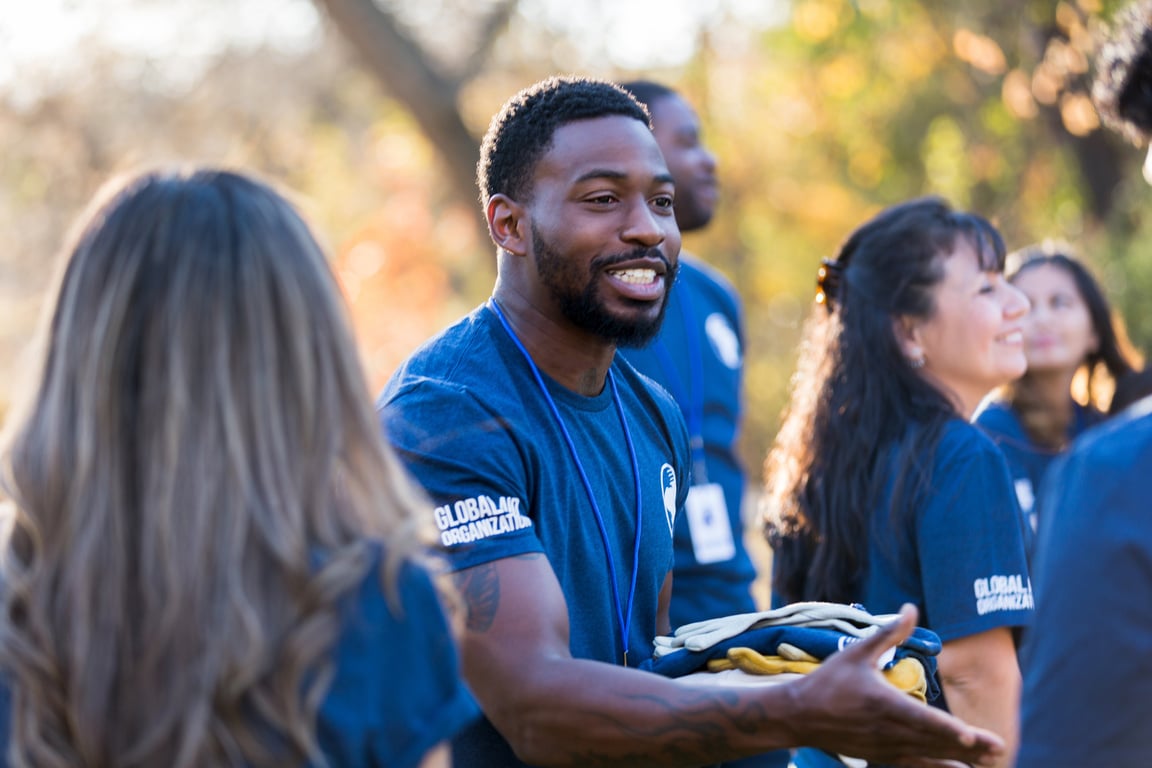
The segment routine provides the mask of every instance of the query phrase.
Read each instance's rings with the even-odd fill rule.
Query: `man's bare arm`
[[[998,738],[911,699],[886,682],[875,667],[878,655],[905,637],[916,621],[913,610],[898,625],[835,655],[816,672],[794,683],[751,689],[689,685],[646,672],[571,657],[566,604],[551,567],[542,554],[495,561],[456,573],[456,583],[467,607],[467,628],[461,643],[464,673],[486,714],[523,761],[542,766],[697,766],[788,747],[813,746],[894,765],[941,766],[944,759],[978,763],[1003,748]]]

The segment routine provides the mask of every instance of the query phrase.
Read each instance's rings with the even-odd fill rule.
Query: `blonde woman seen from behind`
[[[13,415],[4,450],[4,483],[16,511],[4,549],[4,621],[0,629],[0,657],[12,713],[5,725],[8,763],[17,766],[415,766],[444,760],[443,742],[475,713],[475,704],[459,680],[454,647],[429,578],[422,567],[413,510],[424,502],[381,440],[335,281],[307,225],[283,197],[261,182],[225,170],[143,174],[101,196],[83,219],[67,259],[47,336],[44,366],[25,412]]]

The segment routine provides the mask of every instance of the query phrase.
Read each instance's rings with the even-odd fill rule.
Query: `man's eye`
[[[652,201],[656,206],[662,208],[672,208],[674,205],[674,199],[670,196],[658,196]]]

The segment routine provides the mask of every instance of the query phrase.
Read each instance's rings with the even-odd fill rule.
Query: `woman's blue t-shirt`
[[[342,627],[333,652],[334,675],[317,716],[317,742],[329,765],[345,768],[416,768],[433,746],[446,742],[480,716],[478,706],[462,680],[455,648],[438,595],[425,569],[408,562],[398,570],[395,605],[386,598],[382,585],[379,547],[375,547],[373,563],[359,587],[345,598],[341,609]],[[11,704],[9,687],[0,685],[0,765],[5,765],[10,732]]]
[[[1033,598],[1025,554],[1023,525],[1004,458],[989,438],[972,425],[956,417],[946,424],[930,462],[931,482],[928,488],[902,494],[902,503],[893,508],[903,447],[895,444],[888,453],[888,484],[870,519],[867,571],[852,599],[875,614],[896,613],[903,603],[914,603],[920,611],[920,625],[937,633],[943,643],[1000,627],[1024,627],[1031,621]],[[795,761],[798,768],[821,768],[843,764],[815,749],[798,750]]]
[[[1027,434],[1017,412],[1006,402],[993,400],[987,403],[976,415],[974,422],[989,435],[1003,453],[1008,464],[1020,510],[1028,523],[1026,549],[1031,554],[1033,535],[1038,526],[1037,512],[1046,474],[1054,459],[1062,453],[1036,444]],[[1069,443],[1091,427],[1103,421],[1104,416],[1097,411],[1072,402],[1073,416],[1067,435]]]

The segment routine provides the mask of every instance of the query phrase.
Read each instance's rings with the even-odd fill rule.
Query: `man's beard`
[[[533,244],[538,272],[541,280],[556,301],[563,315],[576,326],[618,346],[641,347],[652,341],[660,330],[678,267],[673,267],[658,249],[640,248],[628,253],[602,256],[592,260],[587,274],[582,274],[578,267],[549,246],[532,225]],[[653,317],[616,317],[604,306],[596,276],[613,265],[643,258],[657,258],[665,264],[666,270],[664,275],[665,289],[658,313]]]

